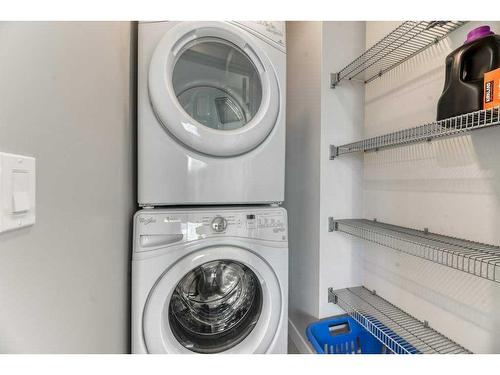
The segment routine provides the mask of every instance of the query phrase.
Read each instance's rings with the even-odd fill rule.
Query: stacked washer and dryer
[[[285,71],[286,61],[284,23],[272,22],[139,22],[138,73],[138,198],[141,209],[134,217],[134,232],[132,278],[132,353],[287,353],[288,241],[286,210],[279,207],[284,198],[285,142]]]

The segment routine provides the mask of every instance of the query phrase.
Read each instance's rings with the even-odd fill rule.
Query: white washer
[[[200,22],[139,22],[138,72],[138,202],[142,206],[209,204],[239,204],[280,202],[284,199],[285,144],[285,99],[286,63],[284,22]]]
[[[254,207],[234,208],[165,209],[145,209],[138,212],[134,220],[134,245],[132,273],[132,353],[287,353],[288,246],[287,241],[287,216],[284,208]]]

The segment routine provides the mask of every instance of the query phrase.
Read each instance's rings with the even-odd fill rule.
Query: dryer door
[[[247,249],[223,246],[202,249],[184,258],[163,273],[148,297],[143,320],[144,336],[148,352],[157,353],[265,353],[277,331],[282,308],[281,291],[275,274],[266,262]]]
[[[223,157],[239,155],[252,150],[264,141],[275,125],[279,109],[279,90],[275,73],[269,59],[256,43],[252,42],[256,38],[237,26],[223,22],[182,22],[168,31],[159,42],[153,54],[149,71],[148,84],[151,103],[158,118],[168,132],[183,144],[191,149],[204,154]]]

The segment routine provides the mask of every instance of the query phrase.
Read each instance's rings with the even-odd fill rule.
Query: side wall
[[[318,315],[319,302],[317,293],[319,280],[319,236],[320,226],[318,213],[320,205],[320,159],[321,113],[321,73],[321,36],[322,30],[320,22],[287,22],[286,28],[287,36],[287,116],[285,207],[288,211],[290,252],[289,265],[290,282],[289,287],[289,315],[291,323],[290,334],[304,335],[305,331],[304,322]],[[300,351],[300,343],[294,342]]]
[[[120,353],[129,351],[129,295],[130,221],[135,207],[134,150],[134,125],[131,98],[133,90],[131,75],[131,57],[132,23],[100,22],[1,22],[0,27],[0,151],[29,155],[37,157],[37,224],[30,228],[0,235],[0,353]]]
[[[363,156],[358,154],[346,155],[333,161],[329,159],[329,146],[343,144],[362,137],[364,117],[364,87],[356,82],[342,82],[342,86],[334,89],[330,88],[330,74],[337,72],[350,61],[363,52],[365,37],[365,22],[322,22],[321,110],[321,152],[319,162],[321,170],[320,195],[321,203],[319,212],[320,248],[319,273],[320,277],[319,288],[319,318],[343,313],[338,307],[328,302],[327,293],[329,286],[338,289],[362,284],[363,276],[361,241],[341,234],[328,232],[328,217],[343,218],[358,217],[362,215],[363,205]]]

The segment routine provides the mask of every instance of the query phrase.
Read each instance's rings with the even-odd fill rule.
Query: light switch
[[[27,192],[19,191],[13,193],[13,210],[12,210],[15,214],[27,212],[29,209],[29,197]]]
[[[12,213],[20,213],[25,212],[29,210],[29,175],[28,171],[24,170],[14,170],[12,174],[12,190],[13,198],[12,202],[13,204]]]
[[[12,173],[13,190],[16,191],[20,191],[27,192],[29,187],[29,171],[25,170],[13,170]]]
[[[35,224],[35,186],[36,182],[35,165],[35,159],[31,157],[5,153],[0,153],[0,232],[10,231]]]

